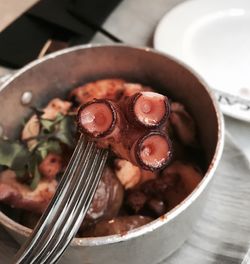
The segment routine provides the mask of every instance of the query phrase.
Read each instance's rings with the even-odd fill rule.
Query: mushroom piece
[[[84,237],[96,237],[112,235],[118,234],[119,235],[124,235],[128,232],[134,229],[144,225],[152,221],[153,219],[149,217],[146,217],[138,215],[133,215],[135,216],[125,216],[114,218],[110,220],[104,220],[99,222],[95,225],[82,233],[83,238]]]
[[[93,199],[84,221],[83,220],[82,228],[84,228],[87,224],[99,221],[105,219],[111,219],[117,215],[123,202],[124,190],[118,179],[116,177],[114,173],[110,168],[106,167],[104,171]]]
[[[35,137],[39,134],[40,128],[40,124],[37,115],[33,115],[25,124],[25,125],[22,131],[21,139],[25,141],[26,140],[27,140],[29,141],[27,143],[28,148],[31,149],[38,144],[36,139],[28,140],[31,138]]]

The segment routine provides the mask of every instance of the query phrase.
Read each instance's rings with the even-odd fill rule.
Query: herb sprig
[[[61,154],[63,150],[62,146],[65,145],[69,148],[73,148],[75,144],[75,140],[76,130],[74,122],[73,114],[63,115],[59,113],[54,120],[51,120],[42,118],[43,113],[41,110],[34,108],[34,111],[38,118],[40,128],[38,136],[28,138],[23,141],[13,141],[0,139],[0,165],[6,168],[9,168],[14,171],[19,179],[28,182],[31,189],[35,189],[41,179],[41,175],[38,168],[42,160],[50,153]],[[27,143],[31,140],[35,140],[35,144],[29,149]]]

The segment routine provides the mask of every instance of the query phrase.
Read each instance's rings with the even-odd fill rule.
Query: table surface
[[[184,2],[183,0],[135,0],[137,1],[129,0],[123,0],[113,12],[102,26],[107,30],[119,38],[126,43],[139,46],[148,46],[152,47],[152,38],[157,24],[163,15],[179,3]],[[230,133],[233,140],[238,147],[245,155],[250,162],[250,142],[249,137],[250,127],[250,123],[243,122],[229,117],[225,116],[225,122],[226,130]],[[7,0],[9,1],[0,0],[0,32],[12,21],[19,15],[23,13],[27,8],[38,0]],[[111,43],[110,40],[99,32],[97,32],[91,42],[96,43]],[[0,66],[0,76],[9,72],[9,70]],[[1,229],[0,231],[0,241],[1,239]]]

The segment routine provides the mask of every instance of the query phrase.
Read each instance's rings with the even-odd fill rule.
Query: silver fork
[[[93,197],[104,168],[108,154],[107,150],[97,148],[94,142],[87,141],[82,134],[79,140],[73,154],[51,202],[39,221],[32,234],[18,252],[12,263],[20,264],[45,263],[56,263],[67,247],[77,232],[86,213]]]

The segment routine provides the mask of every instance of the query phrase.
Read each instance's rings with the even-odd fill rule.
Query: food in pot
[[[115,154],[131,162],[135,165],[148,170],[159,170],[168,164],[171,158],[171,144],[165,128],[169,110],[167,98],[156,93],[151,92],[149,97],[148,93],[141,92],[127,98],[128,104],[124,100],[120,102],[113,102],[109,100],[99,99],[95,99],[81,106],[78,112],[77,119],[78,126],[82,132],[97,142],[100,147],[110,147]],[[138,109],[137,117],[132,118],[132,123],[124,114],[124,107],[131,107],[130,103],[134,96],[143,98],[135,104],[141,104],[137,108],[148,109],[141,113]],[[139,117],[143,121],[133,121]]]
[[[87,231],[83,232],[82,236],[85,237],[95,237],[111,235],[119,234],[122,235],[126,235],[127,232],[133,229],[141,226],[148,223],[154,219],[152,218],[139,215],[132,215],[130,216],[122,216],[114,218],[110,220],[103,220],[99,222],[95,225],[89,228]]]
[[[196,188],[203,176],[204,162],[195,123],[191,115],[182,103],[174,101],[174,98],[156,93],[153,88],[136,83],[130,83],[120,79],[105,79],[85,84],[70,91],[68,98],[64,99],[54,98],[43,109],[33,108],[34,113],[25,123],[18,140],[12,142],[6,138],[0,140],[0,200],[3,210],[8,206],[18,211],[20,222],[32,228],[49,203],[55,192],[58,182],[66,167],[79,135],[76,127],[99,146],[110,149],[110,154],[103,174],[90,207],[77,236],[101,236],[117,234],[125,234],[134,228],[141,226],[166,213],[180,203]]]

